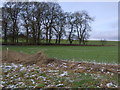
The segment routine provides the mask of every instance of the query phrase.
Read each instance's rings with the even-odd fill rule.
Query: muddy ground
[[[2,63],[15,63],[17,64],[32,65],[34,64],[41,67],[47,67],[53,69],[67,70],[73,72],[82,73],[86,72],[87,73],[102,73],[100,74],[109,73],[113,73],[120,74],[120,65],[115,64],[111,65],[113,64],[103,64],[93,63],[79,62],[67,61],[63,60],[59,60],[52,58],[48,58],[44,53],[40,52],[36,53],[37,54],[31,55],[27,54],[14,51],[2,51]]]

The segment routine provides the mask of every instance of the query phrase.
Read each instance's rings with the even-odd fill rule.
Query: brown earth
[[[15,63],[17,64],[32,65],[34,64],[41,67],[47,67],[53,69],[51,68],[56,69],[69,70],[69,71],[81,73],[83,72],[90,73],[113,73],[120,74],[120,70],[119,72],[120,67],[119,65],[105,64],[90,63],[80,62],[75,62],[69,61],[59,60],[52,58],[48,58],[43,52],[39,52],[33,55],[26,54],[14,51],[2,51],[2,62],[5,63]]]
[[[63,61],[57,60],[53,58],[49,58],[42,52],[41,51],[36,53],[37,54],[31,55],[27,54],[14,51],[9,51],[11,50],[7,51],[2,51],[2,62],[5,63],[14,63],[18,64],[31,65],[35,64],[38,65],[43,65],[41,64],[47,65],[48,63],[52,63],[53,62],[57,64],[62,64],[60,63],[65,62]]]

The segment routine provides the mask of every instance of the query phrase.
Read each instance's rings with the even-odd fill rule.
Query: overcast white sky
[[[89,14],[90,16],[95,18],[95,20],[96,21],[92,22],[91,26],[92,28],[92,33],[91,31],[90,36],[91,34],[90,39],[95,40],[105,39],[108,40],[118,40],[118,2],[59,2],[59,3],[64,11],[69,12],[73,12],[77,11],[86,10]],[[0,6],[2,6],[2,2],[4,1],[0,0]],[[118,0],[114,0],[116,1]]]
[[[89,14],[90,16],[95,18],[95,21],[91,24],[92,28],[91,36],[90,39],[96,39],[101,40],[99,39],[114,40],[118,40],[118,3],[116,2],[62,2],[58,3],[60,4],[64,11],[71,12],[80,11],[82,10],[86,10]]]

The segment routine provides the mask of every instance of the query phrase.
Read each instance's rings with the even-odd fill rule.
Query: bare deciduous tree
[[[4,40],[7,44],[8,37],[7,39],[8,36],[12,38],[12,43],[18,43],[20,37],[19,36],[21,35],[25,37],[27,43],[31,42],[35,44],[39,44],[43,38],[46,39],[46,43],[51,43],[52,38],[53,39],[56,39],[56,44],[60,44],[63,37],[64,37],[65,39],[66,35],[68,40],[71,45],[74,40],[75,39],[79,41],[79,44],[85,44],[85,42],[89,37],[89,31],[91,31],[90,22],[94,19],[90,17],[86,11],[72,13],[64,12],[61,7],[58,3],[48,2],[8,2],[4,4],[3,11],[3,26]]]

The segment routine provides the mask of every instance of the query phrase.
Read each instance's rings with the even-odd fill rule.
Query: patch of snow
[[[27,68],[23,67],[19,70],[22,71],[26,69]]]
[[[108,75],[110,72],[107,72]]]
[[[75,80],[70,80],[68,81],[72,83],[74,81]]]
[[[104,70],[105,69],[101,69],[102,73]]]
[[[93,70],[93,68],[89,68],[92,70]]]
[[[1,84],[5,84],[5,82],[3,81],[1,81]]]
[[[100,88],[100,86],[97,86],[97,88]]]
[[[0,86],[1,88],[4,87],[1,83]]]
[[[106,86],[109,87],[113,86],[113,83],[111,82],[109,83],[107,83]]]
[[[20,84],[23,84],[23,82],[17,82],[18,86]]]
[[[80,68],[85,68],[83,67],[77,67]]]
[[[34,85],[35,83],[35,82],[32,78],[31,80]]]
[[[12,66],[4,66],[3,69],[7,69],[8,70],[12,69]]]
[[[58,72],[60,70],[49,70],[48,72],[55,73],[53,72]]]
[[[118,86],[116,85],[113,86],[116,88],[118,88]]]
[[[64,71],[63,74],[60,74],[61,78],[63,76],[67,76],[68,74],[68,72],[66,71]]]
[[[9,88],[16,88],[16,85],[8,85]]]
[[[53,67],[55,65],[53,64],[49,64],[46,66],[50,66]]]
[[[18,64],[19,67],[23,67],[23,65],[22,64]]]
[[[86,71],[90,72],[92,71],[88,70]]]
[[[111,73],[112,77],[114,74],[115,73]]]
[[[100,86],[103,86],[103,84],[100,84]]]
[[[31,75],[31,77],[35,77],[35,75]]]
[[[9,75],[9,74],[5,76],[7,77],[11,76]]]
[[[57,86],[57,87],[65,85],[63,84],[59,84],[55,86]]]
[[[67,68],[67,66],[62,66],[65,68]]]
[[[46,87],[54,87],[54,85],[49,85]]]
[[[16,64],[12,63],[12,65],[11,63],[12,67],[17,68],[18,66]]]
[[[44,82],[45,80],[46,82],[46,78],[42,76],[37,77],[40,78],[42,78]]]

